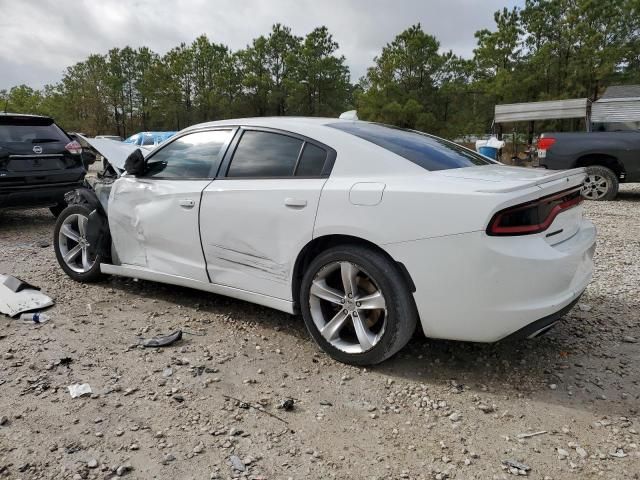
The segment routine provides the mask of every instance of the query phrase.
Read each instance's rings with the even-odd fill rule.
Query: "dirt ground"
[[[586,211],[599,228],[595,278],[577,307],[547,335],[536,340],[488,345],[428,340],[419,332],[400,354],[376,368],[354,368],[332,361],[311,342],[300,318],[224,297],[156,283],[116,278],[88,286],[73,282],[58,268],[51,245],[54,220],[47,210],[0,212],[0,272],[11,273],[39,286],[57,300],[48,323],[36,327],[0,316],[0,479],[104,479],[114,477],[172,479],[248,478],[259,479],[398,479],[502,479],[525,473],[532,479],[640,479],[640,463],[640,187],[625,186],[616,202],[587,202]],[[180,342],[161,350],[138,347],[138,339],[179,329],[188,332]],[[66,386],[77,383],[89,383],[94,395],[72,399]],[[276,407],[289,397],[296,403],[290,412]]]

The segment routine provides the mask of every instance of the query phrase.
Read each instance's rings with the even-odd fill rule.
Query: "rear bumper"
[[[543,319],[554,321],[553,315],[563,315],[584,291],[592,276],[596,234],[595,227],[587,220],[582,220],[578,231],[568,239],[554,245],[549,244],[544,234],[515,237],[489,237],[483,231],[388,245],[384,246],[392,257],[406,266],[416,287],[414,296],[425,335],[429,337],[478,342],[492,342],[502,339]]]
[[[16,187],[0,188],[0,209],[5,208],[26,208],[51,206],[64,202],[64,194],[83,185],[83,181],[72,182],[35,185],[28,185]]]
[[[560,319],[572,309],[579,300],[581,294],[569,304],[558,311],[540,319],[535,321],[528,325],[502,339],[504,341],[526,339],[533,338],[543,334],[556,324]]]

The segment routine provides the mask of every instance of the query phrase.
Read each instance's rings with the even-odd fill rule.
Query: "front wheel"
[[[589,200],[614,200],[618,193],[619,185],[618,179],[615,173],[608,168],[601,166],[590,166],[586,168],[587,175],[582,190],[583,197]]]
[[[56,205],[49,208],[50,212],[57,218],[67,206],[67,204],[61,202]]]
[[[406,281],[393,261],[382,253],[366,247],[351,245],[333,247],[322,253],[311,262],[306,271],[301,285],[300,300],[301,308],[306,327],[314,339],[325,352],[340,362],[357,365],[377,364],[397,353],[408,342],[415,330],[417,319],[416,307]]]
[[[71,205],[62,211],[58,217],[54,229],[54,250],[59,264],[68,276],[79,282],[93,282],[101,279],[100,264],[102,259],[100,254],[92,255],[90,247],[86,237],[87,226],[90,210],[82,205]]]

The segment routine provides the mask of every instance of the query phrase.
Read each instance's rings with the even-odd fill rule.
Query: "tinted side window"
[[[232,130],[217,130],[192,133],[179,138],[153,154],[148,161],[145,177],[168,178],[210,178],[216,173],[211,170],[217,163],[223,147],[232,135]]]
[[[320,176],[322,172],[327,156],[327,152],[321,148],[309,143],[305,143],[304,149],[297,166],[295,173],[296,176]]]
[[[298,139],[284,135],[268,132],[248,130],[244,132],[236,149],[227,173],[227,177],[284,177],[293,175],[294,170],[303,142]]]
[[[430,171],[459,168],[481,165],[489,165],[497,163],[490,160],[483,156],[447,140],[413,131],[379,124],[362,122],[341,122],[327,125],[331,127],[344,131],[371,142],[404,158]]]

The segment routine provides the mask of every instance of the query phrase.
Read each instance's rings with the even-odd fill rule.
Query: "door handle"
[[[303,199],[299,199],[289,197],[285,199],[284,204],[285,206],[293,208],[299,208],[299,209],[303,208],[307,206],[307,201]]]
[[[195,201],[191,199],[181,199],[179,202],[180,206],[186,209],[190,209],[194,207],[195,205]]]

